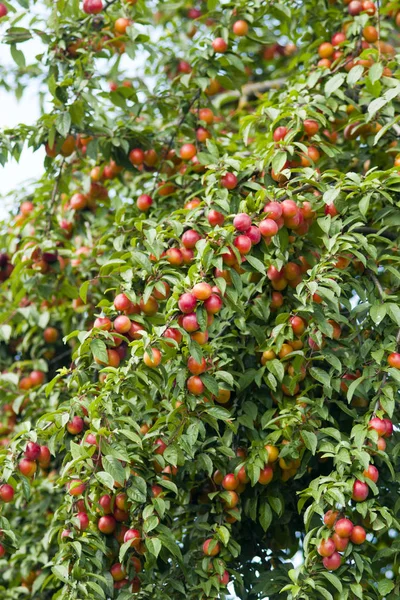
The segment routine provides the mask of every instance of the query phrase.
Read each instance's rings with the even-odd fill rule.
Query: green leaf
[[[112,475],[111,474],[104,471],[99,471],[101,472],[96,473],[95,477],[101,484],[105,486],[111,490],[114,490],[114,479]]]
[[[383,71],[383,65],[380,63],[375,63],[369,68],[368,73],[368,77],[372,84],[373,84],[380,79],[381,79]]]
[[[122,485],[124,484],[125,480],[125,470],[122,466],[120,461],[114,457],[110,455],[103,456],[102,462],[104,470],[117,482]]]
[[[207,413],[217,419],[224,420],[231,419],[232,417],[230,413],[227,409],[221,408],[223,407],[214,406],[214,407],[207,409]]]
[[[334,600],[332,595],[329,591],[324,588],[323,588],[320,586],[316,586],[316,588],[315,588],[321,595],[325,600]]]
[[[136,476],[132,479],[131,485],[128,489],[127,493],[130,499],[138,503],[142,503],[146,502],[147,491],[147,487],[146,482],[142,477]]]
[[[131,540],[128,540],[128,541],[122,544],[119,551],[119,558],[120,562],[122,562],[126,553],[128,552],[131,547]]]
[[[381,579],[378,584],[378,590],[379,594],[383,597],[392,592],[395,586],[394,582],[386,578],[385,579]]]
[[[390,89],[385,92],[383,96],[376,99],[371,102],[368,107],[368,112],[370,119],[382,108],[392,100],[398,96],[400,92],[400,84],[397,84],[396,87]]]
[[[398,304],[392,303],[386,303],[387,310],[392,320],[400,327],[400,307]]]
[[[100,364],[106,365],[108,363],[108,359],[107,348],[105,342],[99,339],[93,339],[90,343],[90,348],[93,354],[94,358],[98,360]]]
[[[323,199],[324,203],[328,205],[333,203],[338,197],[340,194],[340,188],[336,188],[332,187],[325,191],[323,195]]]
[[[15,46],[17,45],[11,44],[10,48],[10,52],[12,57],[14,61],[18,66],[22,68],[26,66],[26,63],[24,53]]]
[[[312,432],[310,432],[306,430],[302,430],[301,432],[301,436],[307,449],[309,449],[313,455],[315,455],[317,447],[318,439],[317,441],[317,436]]]
[[[353,67],[352,68],[347,75],[347,82],[350,86],[354,86],[354,85],[363,75],[364,71],[364,67],[361,65],[357,65]]]
[[[102,589],[100,585],[95,582],[88,580],[86,581],[86,585],[96,592],[100,597],[105,599],[106,597],[104,590]]]
[[[282,516],[284,509],[284,503],[281,497],[277,496],[268,496],[268,501],[270,505],[274,511],[278,516]]]
[[[153,530],[158,526],[159,522],[159,520],[157,516],[153,515],[144,521],[143,528],[144,533],[148,533]]]
[[[229,531],[226,527],[222,526],[219,526],[216,531],[217,535],[224,545],[226,545],[229,543],[230,535]]]
[[[270,506],[265,498],[260,500],[259,513],[259,521],[264,531],[267,531],[272,521],[272,512]]]
[[[352,590],[356,597],[360,599],[361,600],[364,598],[363,594],[363,590],[362,586],[358,583],[354,583],[350,584],[350,589]]]
[[[372,306],[370,310],[370,315],[375,324],[379,325],[382,321],[386,315],[387,311],[387,309],[386,304],[378,303]]]
[[[183,558],[178,544],[173,534],[160,524],[159,529],[163,531],[159,536],[163,546],[174,556],[182,563]]]
[[[174,466],[176,466],[178,461],[178,452],[177,448],[172,445],[168,445],[163,454],[164,460],[170,464]]]
[[[69,571],[67,566],[65,565],[57,565],[51,568],[53,573],[57,578],[66,583],[68,583],[69,579]]]
[[[284,366],[281,361],[277,360],[278,359],[274,359],[266,362],[266,367],[278,380],[278,381],[282,382],[285,374],[284,367]]]
[[[318,381],[329,388],[331,387],[331,378],[329,374],[325,371],[321,369],[316,367],[312,367],[309,371],[311,376]]]
[[[79,291],[79,295],[83,302],[86,304],[87,300],[87,294],[89,289],[90,283],[90,281],[85,281],[80,287]]]
[[[151,537],[153,538],[147,538],[146,541],[146,546],[150,553],[157,558],[161,549],[162,545],[160,539],[156,537]]]
[[[247,262],[254,268],[265,276],[266,268],[263,262],[257,258],[249,254],[247,255],[246,256],[246,262]]]
[[[347,396],[348,402],[350,402],[353,396],[355,391],[360,384],[361,384],[364,379],[364,377],[359,377],[359,378],[353,381],[350,385],[347,392]]]
[[[70,112],[64,112],[60,114],[59,114],[57,118],[55,123],[57,131],[59,132],[61,136],[65,138],[68,134],[71,126],[71,117],[69,113]]]
[[[250,479],[252,487],[253,486],[255,486],[260,476],[260,466],[254,463],[249,463],[246,468],[246,470],[247,474]]]
[[[207,389],[212,395],[217,396],[218,396],[219,391],[219,387],[218,383],[215,378],[208,374],[201,374],[201,379]]]
[[[274,173],[278,173],[281,171],[285,164],[287,160],[287,153],[283,151],[278,151],[274,156],[272,160],[272,169],[276,172]]]
[[[362,215],[364,216],[368,213],[368,209],[369,209],[371,195],[369,194],[367,194],[360,200],[359,205],[359,209]]]
[[[346,77],[347,76],[343,73],[338,73],[331,77],[330,77],[325,85],[325,93],[327,97],[331,96],[332,94],[340,88],[344,81]]]
[[[194,358],[196,362],[201,363],[203,357],[203,353],[201,349],[201,346],[196,342],[190,339],[189,344],[189,349],[190,355]]]
[[[206,454],[202,452],[197,458],[199,466],[206,471],[209,476],[211,477],[214,470],[214,466],[212,461],[210,457]]]
[[[320,572],[340,593],[343,591],[343,587],[341,582],[338,576],[334,575],[334,574],[324,570]]]

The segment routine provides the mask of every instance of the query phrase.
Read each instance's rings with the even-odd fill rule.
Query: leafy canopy
[[[0,582],[1,598],[159,600],[226,598],[234,591],[241,600],[272,599],[340,600],[400,597],[398,565],[398,389],[400,380],[399,237],[399,47],[400,2],[343,0],[184,2],[130,0],[14,1],[0,4],[1,43],[9,47],[14,67],[0,67],[0,84],[19,97],[34,84],[45,99],[43,113],[34,125],[23,124],[0,133],[0,158],[6,176],[8,159],[19,158],[24,146],[45,150],[44,173],[29,190],[15,189],[13,214],[2,224],[0,266],[1,453]],[[30,40],[40,41],[44,51],[35,57],[26,49]]]

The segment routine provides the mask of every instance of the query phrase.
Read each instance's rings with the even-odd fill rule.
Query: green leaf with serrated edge
[[[261,499],[259,505],[259,521],[264,531],[267,531],[272,521],[272,512],[270,506],[266,500],[267,499]]]
[[[329,591],[322,587],[317,585],[316,588],[316,590],[322,595],[320,596],[326,600],[334,600],[333,596],[332,595]]]
[[[287,160],[287,153],[283,151],[278,151],[274,156],[272,160],[272,169],[276,172],[274,173],[279,173],[283,168]]]
[[[120,461],[114,457],[109,455],[103,456],[102,462],[104,470],[117,482],[122,485],[124,484],[125,480],[125,470],[122,465]]]
[[[161,549],[162,545],[162,544],[159,538],[155,537],[150,537],[152,538],[147,538],[145,542],[147,548],[150,553],[151,554],[157,558]]]
[[[378,583],[378,590],[379,594],[383,597],[392,592],[395,586],[394,582],[389,579],[384,578],[386,579],[381,579]]]
[[[201,374],[201,379],[205,386],[210,392],[212,394],[216,396],[218,396],[219,390],[219,386],[215,378],[210,375],[206,374]]]
[[[90,348],[92,352],[95,359],[101,364],[106,365],[108,362],[107,346],[106,346],[105,342],[99,339],[92,339],[90,343]]]
[[[340,593],[342,592],[343,588],[342,584],[339,578],[339,577],[334,574],[327,571],[321,571],[321,573],[338,591]]]
[[[321,383],[328,388],[332,387],[331,386],[331,378],[329,374],[325,371],[321,369],[316,367],[312,367],[311,369],[310,367],[310,375],[315,379]]]
[[[114,479],[112,475],[104,471],[101,471],[97,473],[96,472],[95,476],[98,481],[103,485],[104,485],[111,490],[114,490],[114,483],[115,483]]]
[[[346,75],[342,73],[338,73],[332,77],[330,77],[325,85],[325,93],[327,97],[331,96],[332,94],[340,88],[344,81],[346,77]]]
[[[310,450],[313,455],[315,455],[317,447],[318,442],[317,437],[313,432],[302,430],[301,435],[302,438],[306,447]]]
[[[359,377],[359,378],[353,381],[352,382],[349,386],[347,393],[347,398],[349,402],[350,402],[358,386],[363,382],[364,378],[365,377]]]
[[[83,302],[86,304],[87,300],[87,295],[90,285],[90,281],[85,281],[81,286],[79,290],[79,295]]]
[[[375,304],[371,307],[370,312],[371,317],[373,321],[376,325],[379,325],[386,315],[387,311],[387,307],[386,304],[379,303],[381,304]]]

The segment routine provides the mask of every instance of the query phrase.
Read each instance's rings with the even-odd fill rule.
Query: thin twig
[[[109,0],[109,1],[105,3],[105,6],[103,12],[106,12],[110,6],[114,4],[114,3],[118,1],[116,0]]]
[[[193,97],[188,106],[183,112],[181,117],[176,125],[175,129],[168,142],[166,150],[164,152],[164,157],[168,157],[168,153],[172,148],[174,141],[179,132],[180,128],[186,119],[192,107],[196,101],[199,97],[201,92],[199,88]],[[161,160],[157,171],[156,171],[153,189],[152,191],[152,195],[154,194],[161,169],[163,165],[163,160]]]
[[[372,234],[376,234],[380,236],[378,237],[381,237],[394,241],[396,240],[398,236],[397,234],[385,231],[381,233],[380,234],[379,230],[374,228],[365,226],[366,227],[360,227],[352,229],[351,228],[351,233]],[[344,231],[345,231],[349,230],[345,226]]]
[[[59,171],[55,183],[53,187],[50,203],[48,214],[48,220],[46,228],[46,233],[48,233],[51,227],[51,219],[53,215],[56,200],[58,195],[59,187],[65,162],[65,157],[61,163]]]
[[[59,361],[65,357],[71,355],[71,348],[67,348],[69,349],[65,351],[49,361],[49,364],[52,364]]]
[[[294,195],[307,191],[315,187],[311,184],[305,184],[301,186],[292,190],[290,190],[290,195],[288,194],[287,194],[278,199],[282,201],[291,197],[291,195]]]
[[[375,274],[371,271],[367,271],[368,274],[375,285],[375,286],[377,289],[382,300],[385,300],[385,293],[381,285],[381,284]]]
[[[380,406],[380,400],[379,396],[382,389],[386,383],[388,375],[386,372],[383,377],[380,385],[378,391],[377,389],[377,394],[378,398],[375,404],[374,410],[372,416],[373,417],[375,417],[378,410]]]

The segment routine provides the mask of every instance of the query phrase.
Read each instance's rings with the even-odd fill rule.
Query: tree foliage
[[[19,157],[24,146],[46,149],[43,176],[28,190],[14,190],[15,213],[2,224],[0,266],[1,453],[0,586],[2,599],[197,599],[229,597],[227,585],[242,600],[264,599],[348,600],[399,598],[398,389],[400,380],[399,235],[399,45],[400,2],[323,0],[207,2],[60,0],[54,2],[18,0],[0,5],[0,29],[16,66],[2,71],[2,87],[20,96],[33,80],[45,99],[42,117],[32,126],[23,124],[0,135],[0,162]],[[23,48],[31,37],[42,41],[43,53],[33,58]]]

